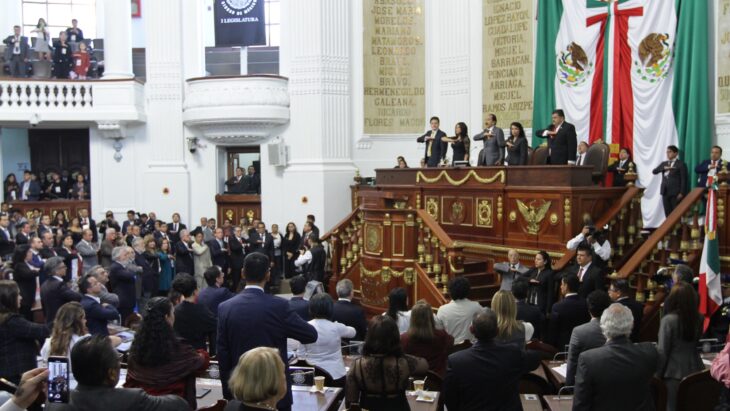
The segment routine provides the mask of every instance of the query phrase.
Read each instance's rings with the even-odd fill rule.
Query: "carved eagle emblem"
[[[539,225],[545,217],[551,205],[551,201],[545,201],[538,207],[535,206],[536,200],[531,201],[528,205],[518,199],[516,201],[521,214],[527,223],[527,233],[535,235],[539,232]]]
[[[665,33],[664,34],[658,33],[653,33],[646,36],[640,43],[638,52],[641,61],[645,67],[651,67],[657,64],[661,60],[665,53],[665,50],[669,50],[668,38],[669,40],[669,35]]]

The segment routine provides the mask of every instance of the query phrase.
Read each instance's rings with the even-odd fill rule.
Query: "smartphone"
[[[66,357],[61,357],[51,356],[48,360],[48,368],[49,372],[48,381],[48,403],[69,403],[70,381],[70,374],[68,358]]]

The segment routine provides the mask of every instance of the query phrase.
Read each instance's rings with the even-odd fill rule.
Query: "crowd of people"
[[[29,170],[23,171],[23,180],[18,180],[17,176],[13,173],[8,174],[5,179],[3,185],[4,197],[6,201],[35,201],[65,199],[82,200],[90,200],[90,181],[88,169],[85,165],[79,169],[72,171],[67,170],[43,172],[33,172]]]
[[[35,43],[32,47],[27,36],[22,35],[22,29],[19,25],[13,26],[13,33],[2,41],[5,45],[4,64],[8,66],[9,74],[13,77],[28,77],[28,65],[33,59],[52,62],[52,78],[63,79],[86,79],[88,75],[91,64],[93,50],[91,48],[89,39],[85,39],[83,32],[79,27],[76,19],[71,20],[72,25],[65,30],[60,31],[57,38],[53,39],[44,18],[40,18],[32,32],[36,37]]]

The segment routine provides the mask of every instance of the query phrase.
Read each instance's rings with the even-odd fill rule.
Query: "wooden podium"
[[[238,225],[240,219],[245,217],[251,220],[261,218],[261,204],[260,195],[236,194],[220,194],[215,197],[217,208],[217,217],[220,226],[226,220],[230,220],[233,225]]]

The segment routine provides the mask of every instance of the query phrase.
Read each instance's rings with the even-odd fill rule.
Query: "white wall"
[[[30,168],[30,148],[28,142],[28,130],[16,128],[0,128],[0,149],[2,156],[2,178],[11,173],[15,173],[19,180],[22,179],[22,174],[25,168]]]

